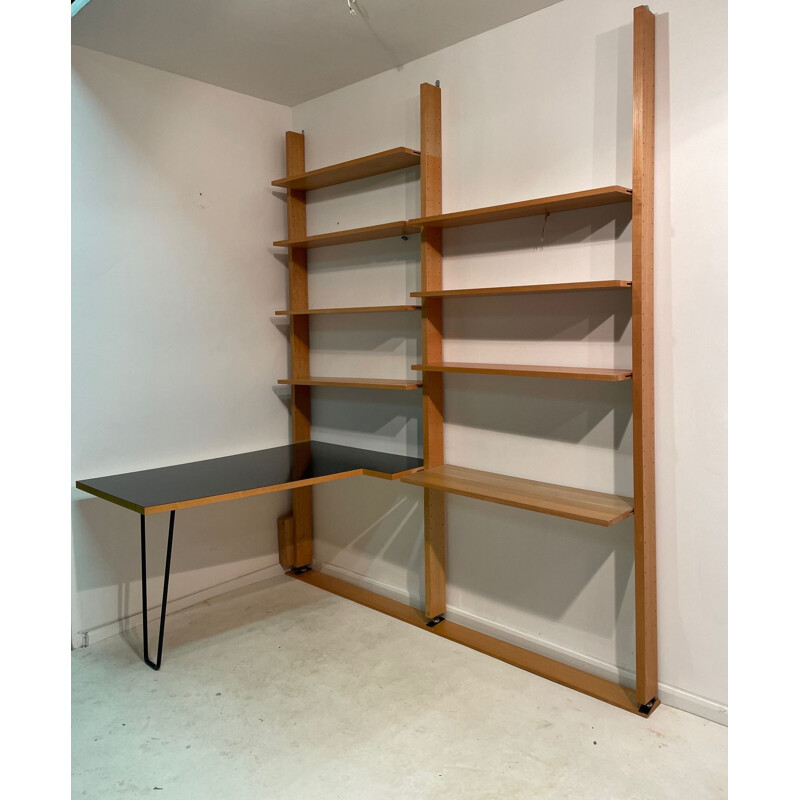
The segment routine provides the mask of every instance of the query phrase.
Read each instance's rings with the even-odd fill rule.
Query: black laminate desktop
[[[395,479],[422,468],[421,459],[321,442],[310,441],[206,460],[134,472],[76,481],[77,488],[141,514],[149,514],[240,498],[257,494],[286,490],[356,475],[366,474],[387,479]]]
[[[140,514],[143,610],[143,647],[145,664],[157,670],[161,664],[175,515],[177,509],[232,500],[255,495],[286,490],[359,475],[395,479],[423,468],[422,459],[320,442],[310,441],[189,463],[76,481],[77,488]],[[167,511],[170,515],[157,658],[155,662],[149,659],[147,628],[146,515]]]

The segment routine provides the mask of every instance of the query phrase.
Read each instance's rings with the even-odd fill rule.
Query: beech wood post
[[[421,194],[420,213],[422,217],[441,213],[442,203],[441,89],[425,82],[420,88],[420,184]],[[441,492],[424,489],[424,508],[425,612],[428,619],[444,615],[446,607],[446,538],[445,495]],[[443,419],[443,374],[425,372],[423,376],[423,453],[425,469],[444,464]],[[442,297],[423,297],[422,302],[422,363],[440,362],[442,358]],[[442,230],[435,228],[424,228],[421,233],[421,291],[441,290],[442,286]]]
[[[312,488],[308,486],[292,490],[294,557],[293,567],[302,567],[312,564]],[[288,280],[289,310],[308,309],[307,249],[289,246],[288,251]],[[290,318],[290,365],[292,378],[309,376],[309,316],[293,314]],[[311,441],[311,387],[293,385],[291,391],[291,442]],[[287,228],[289,240],[302,239],[306,234],[306,194],[305,190],[287,189]],[[288,131],[286,135],[286,177],[305,172],[304,134]]]
[[[636,668],[636,699],[644,706],[657,696],[658,687],[656,573],[655,466],[654,384],[654,131],[655,95],[655,22],[653,13],[645,5],[634,8],[633,75],[633,169],[632,202],[632,280],[634,491]]]

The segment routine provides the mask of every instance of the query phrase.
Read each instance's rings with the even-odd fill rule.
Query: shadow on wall
[[[631,320],[630,292],[626,290],[594,290],[534,295],[469,298],[447,298],[445,307],[446,319],[445,329],[448,339],[495,341],[499,340],[512,341],[602,342],[625,343]]]
[[[416,457],[422,457],[422,429],[420,395],[419,391],[399,392],[379,390],[316,387],[312,393],[312,435],[315,439],[351,446],[372,448],[377,450]]]
[[[633,89],[633,23],[595,36],[595,45],[594,126],[592,134],[595,181],[606,182],[609,164],[616,164],[616,182],[630,188],[632,179]],[[609,114],[609,109],[616,109],[616,115]]]
[[[361,353],[397,353],[405,356],[410,365],[413,359],[419,358],[421,350],[419,324],[419,312],[378,312],[341,315],[320,315],[312,318],[310,339],[312,352],[311,357],[313,374],[325,374],[313,368],[313,362],[319,360],[321,366],[325,366],[332,355],[343,352],[350,354]],[[403,374],[391,377],[407,377]],[[408,376],[413,376],[409,370]]]
[[[447,259],[467,256],[475,256],[511,250],[534,249],[533,255],[542,260],[548,249],[567,245],[578,246],[620,240],[631,223],[631,208],[629,203],[615,204],[552,214],[527,217],[445,230],[445,251]],[[630,260],[627,265],[630,274]]]
[[[365,226],[373,223],[378,224],[392,218],[391,212],[397,208],[398,191],[404,190],[405,207],[399,215],[405,219],[411,219],[419,215],[420,193],[419,189],[420,171],[419,165],[311,191],[306,196],[306,208],[310,225],[309,230],[314,232],[318,216],[320,223],[333,230],[338,226],[344,228]],[[363,198],[369,192],[378,201],[371,204],[370,217],[365,217],[363,204],[359,204],[351,208],[344,201]],[[343,211],[352,211],[340,220],[335,217]],[[380,202],[386,194],[385,203]],[[326,213],[329,205],[331,212]],[[384,207],[389,216],[384,212]]]
[[[170,584],[170,601],[184,597],[195,591],[196,576],[204,570],[215,570],[218,585],[248,572],[241,565],[251,564],[253,573],[277,563],[277,537],[273,521],[290,508],[290,493],[284,492],[238,500],[234,503],[222,503],[179,510],[176,517]],[[127,618],[141,611],[140,519],[138,514],[104,500],[88,497],[73,503],[73,543],[76,592],[116,594],[116,613],[107,619],[84,619],[84,629],[91,629]],[[153,604],[160,603],[169,519],[168,513],[147,516],[148,600]],[[96,603],[109,615],[110,607],[108,598],[105,603]],[[225,565],[233,567],[226,579]]]
[[[409,293],[419,288],[419,234],[410,234],[405,240],[400,237],[309,250],[309,299],[312,307],[364,306],[406,304],[410,302]]]
[[[633,543],[633,521],[629,518],[610,529],[462,497],[449,497],[447,506],[448,528],[449,590],[460,610],[507,625],[514,629],[525,614],[560,624],[582,636],[614,641],[617,664],[624,669],[632,669],[634,664]],[[581,602],[581,598],[594,583],[593,603]],[[507,614],[498,617],[497,607],[515,610],[510,623]]]
[[[397,481],[386,481],[364,476],[330,484],[321,484],[315,487],[315,559],[344,572],[365,577],[376,584],[376,591],[392,587],[405,587],[411,603],[419,606],[424,593],[423,532],[423,514],[421,491]]]
[[[624,670],[633,670],[635,654],[633,634],[633,526],[630,518],[609,529],[461,497],[447,496],[448,531],[449,605],[469,614],[525,630],[519,621],[526,614],[560,625],[584,637],[614,640],[617,664]],[[347,575],[365,577],[377,591],[403,587],[413,605],[421,608],[424,589],[422,490],[395,482],[386,482],[364,477],[315,487],[315,559]],[[608,586],[592,604],[578,602],[588,587],[598,581]],[[498,608],[507,609],[498,618]]]
[[[629,382],[591,382],[497,376],[487,376],[454,374],[446,376],[447,408],[447,423],[466,427],[530,437],[535,439],[611,449],[628,458],[632,455],[631,442],[627,436],[632,418],[632,402]],[[602,425],[603,421],[610,421],[612,425]]]

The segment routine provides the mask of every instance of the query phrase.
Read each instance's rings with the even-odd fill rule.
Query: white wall
[[[651,6],[657,17],[656,246],[656,379],[660,694],[664,701],[723,722],[726,714],[726,457],[726,5],[725,1],[664,0]],[[566,0],[554,6],[404,66],[293,108],[293,128],[305,131],[308,169],[399,145],[418,147],[418,84],[442,81],[445,212],[613,184],[631,185],[631,2]],[[633,528],[631,519],[609,530],[463,498],[449,497],[448,616],[630,683],[634,666]],[[481,376],[446,377],[446,446],[447,462],[603,491],[632,492],[630,386]],[[446,300],[446,357],[453,360],[630,367],[630,319],[621,293]],[[613,207],[552,216],[542,239],[542,217],[445,232],[445,288],[630,276],[630,211]],[[321,566],[384,592],[418,602],[421,594],[421,489],[360,479],[315,488],[315,555]],[[418,239],[398,240],[311,251],[310,294],[314,304],[400,303],[418,280]],[[314,363],[328,374],[405,376],[419,347],[414,319],[344,317],[313,321]],[[417,396],[320,389],[314,393],[314,436],[417,454],[421,437]],[[309,195],[309,233],[417,216],[417,175],[411,171]]]
[[[89,478],[275,446],[288,442],[288,415],[275,381],[286,373],[286,330],[270,317],[285,304],[286,268],[269,244],[284,235],[284,200],[269,188],[269,180],[284,173],[283,134],[290,126],[291,109],[75,46],[73,50],[73,336],[73,479]],[[182,511],[177,514],[170,595],[173,608],[245,582],[278,572],[275,518],[289,506],[287,493]],[[141,610],[138,515],[73,489],[73,644],[95,640],[119,629],[118,622]],[[152,603],[159,600],[168,514],[149,517]]]

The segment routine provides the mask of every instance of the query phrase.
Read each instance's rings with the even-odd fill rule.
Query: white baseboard
[[[284,574],[284,570],[278,563],[251,573],[188,595],[167,601],[167,615],[252,584],[267,580]],[[142,614],[140,612],[124,618],[90,629],[78,631],[73,636],[73,648],[87,647],[105,639],[118,635],[131,628],[142,625]],[[151,607],[151,614],[160,610],[160,605]],[[159,624],[155,619],[154,624]]]
[[[448,604],[446,613],[447,619],[475,630],[590,672],[604,678],[630,686],[634,685],[635,677],[633,672],[596,658],[590,657],[568,648],[482,618]],[[659,687],[659,698],[663,704],[727,726],[728,720],[728,707],[708,699],[660,682]],[[398,587],[381,582],[329,563],[315,562],[315,568],[359,586],[420,609],[424,606],[423,598]]]

